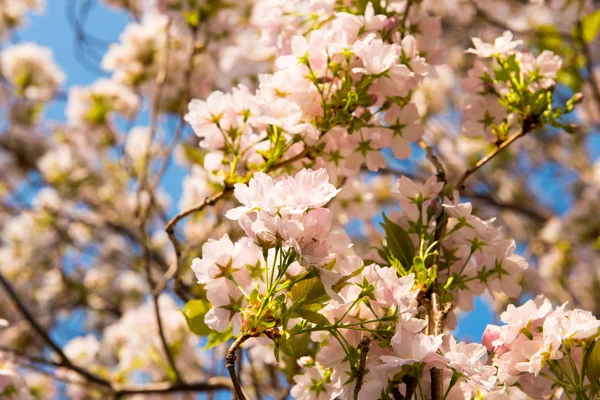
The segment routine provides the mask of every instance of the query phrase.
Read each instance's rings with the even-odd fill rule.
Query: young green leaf
[[[212,332],[211,330],[206,324],[203,319],[212,306],[208,301],[203,299],[195,299],[187,302],[184,307],[183,312],[190,330],[197,335],[201,336],[205,336]]]
[[[590,345],[594,347],[591,352],[587,361],[586,375],[591,382],[597,382],[600,378],[600,346],[597,345],[597,343],[591,343]]]
[[[231,326],[224,332],[219,332],[211,330],[208,336],[208,341],[204,348],[206,349],[210,349],[220,344],[228,341],[233,335]]]
[[[306,309],[299,309],[294,311],[298,316],[310,322],[320,326],[330,325],[330,323],[325,316],[317,312]]]
[[[402,227],[388,219],[385,213],[383,216],[384,220],[384,224],[382,224],[386,235],[387,248],[396,259],[401,262],[406,270],[410,269],[415,253],[414,247],[411,239],[407,232]]]

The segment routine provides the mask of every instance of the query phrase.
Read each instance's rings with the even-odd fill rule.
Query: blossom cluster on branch
[[[96,80],[73,78],[63,53],[20,38],[29,23],[39,23],[44,7],[42,0],[0,0],[0,383],[0,399],[190,398],[221,391],[242,399],[587,399],[600,398],[600,301],[593,296],[598,287],[600,163],[596,143],[600,118],[600,78],[597,62],[600,15],[592,1],[404,0],[75,0],[65,5],[65,22],[72,30],[73,56]],[[480,341],[465,334],[464,316],[483,300],[503,324],[487,326]],[[126,19],[119,37],[108,38],[90,22],[101,7]]]

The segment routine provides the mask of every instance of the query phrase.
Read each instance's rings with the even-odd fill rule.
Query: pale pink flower
[[[253,211],[261,210],[271,214],[279,213],[283,215],[290,214],[300,214],[311,208],[320,208],[329,202],[339,191],[335,186],[329,183],[329,177],[326,170],[322,168],[316,171],[305,169],[301,170],[293,177],[288,176],[275,181],[270,176],[263,173],[256,173],[247,185],[243,184],[235,184],[234,195],[243,206],[230,210],[226,214],[227,218],[237,220],[243,215]]]
[[[248,280],[246,265],[255,265],[261,256],[261,250],[251,241],[247,238],[242,238],[234,244],[226,233],[220,240],[209,239],[202,247],[202,258],[195,258],[192,264],[192,268],[199,283],[206,284],[218,278],[228,278],[229,272],[234,277],[239,284],[245,284]]]
[[[293,398],[299,400],[329,400],[334,397],[333,392],[334,388],[329,379],[325,377],[325,369],[319,366],[315,367],[305,368],[303,374],[294,376],[295,385],[291,389],[290,393]]]
[[[439,182],[435,176],[429,177],[424,184],[420,184],[413,181],[409,178],[405,176],[401,176],[397,182],[398,194],[394,194],[394,196],[409,203],[415,201],[419,200],[423,202],[436,198],[443,187],[443,182]]]
[[[392,339],[392,344],[394,351],[394,356],[381,356],[381,360],[390,367],[400,367],[407,364],[411,364],[420,362],[440,364],[444,364],[443,358],[437,352],[441,345],[443,340],[443,335],[433,336],[426,335],[421,333],[415,334],[400,329]]]
[[[405,159],[409,157],[411,153],[411,148],[408,142],[414,142],[420,139],[424,132],[423,126],[418,123],[419,119],[419,115],[416,105],[412,103],[408,103],[401,110],[397,105],[393,105],[385,114],[385,119],[389,128],[393,130],[392,147],[392,151],[395,156],[400,159]]]
[[[485,43],[479,38],[472,38],[475,49],[471,48],[465,52],[475,54],[481,58],[485,58],[497,56],[505,56],[510,54],[514,54],[514,50],[523,43],[522,40],[513,40],[513,34],[509,31],[505,31],[502,36],[495,39],[493,44]]]
[[[535,73],[539,80],[529,89],[535,90],[539,88],[547,89],[553,85],[558,72],[562,65],[562,58],[556,55],[552,52],[548,50],[545,50],[535,58],[528,52],[517,53],[521,62],[523,70],[527,77]]]
[[[303,212],[310,208],[317,208],[322,207],[338,194],[341,189],[337,189],[329,181],[329,177],[326,170],[322,168],[315,171],[308,169],[302,169],[292,178],[291,176],[283,179],[283,186],[286,194],[285,203],[285,213],[296,214]]]
[[[404,97],[408,95],[410,91],[416,88],[420,79],[415,72],[411,71],[405,64],[395,64],[390,67],[388,71],[374,82],[371,88],[371,92],[382,98],[377,102],[383,102],[385,98],[395,96]]]
[[[377,75],[381,74],[397,63],[400,53],[400,48],[395,44],[390,45],[385,43],[380,39],[376,38],[376,34],[369,34],[366,38],[355,42],[353,49],[355,54],[363,62],[363,67],[357,67],[352,70],[355,73],[363,73],[369,75]]]
[[[284,203],[285,196],[283,187],[284,185],[282,181],[275,182],[271,176],[261,172],[254,174],[248,184],[235,184],[234,195],[239,202],[244,205],[230,210],[226,213],[226,217],[233,220],[239,220],[243,215],[256,210],[263,211],[274,215]]]
[[[365,8],[365,13],[364,18],[365,28],[370,31],[378,31],[383,29],[387,20],[386,15],[375,15],[373,5],[370,1]]]
[[[462,128],[462,132],[465,136],[472,137],[482,136],[489,141],[494,141],[496,137],[493,132],[493,128],[502,122],[506,115],[506,109],[499,103],[498,98],[494,95],[486,95],[484,96],[468,96],[464,112],[464,116],[466,120]]]
[[[194,99],[190,102],[188,112],[185,116],[185,121],[191,125],[197,135],[203,138],[201,146],[209,148],[219,148],[223,146],[223,140],[222,135],[217,125],[223,117],[225,111],[229,100],[227,96],[221,91],[215,91],[209,95],[206,101]]]
[[[563,338],[579,340],[587,339],[599,333],[600,326],[600,322],[593,316],[591,312],[579,309],[576,309],[571,311],[566,311],[560,320],[560,330],[561,328]]]

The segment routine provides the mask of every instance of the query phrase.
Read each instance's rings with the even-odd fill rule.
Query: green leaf
[[[293,301],[300,301],[304,299],[312,289],[315,286],[319,283],[318,279],[312,278],[295,283],[289,293],[290,297]]]
[[[300,307],[301,304],[312,304],[324,301],[327,297],[323,286],[319,278],[310,278],[312,279],[303,280],[294,284],[290,292],[290,296],[294,303],[293,309],[294,308]]]
[[[583,80],[580,75],[579,70],[573,66],[569,66],[558,71],[557,77],[557,81],[561,84],[567,86],[576,92],[580,91],[583,84]]]
[[[204,318],[207,312],[212,308],[211,304],[207,300],[199,299],[195,299],[187,302],[184,307],[183,312],[190,330],[195,334],[201,336],[205,336],[210,334],[211,330],[204,321]]]
[[[535,27],[535,30],[538,35],[538,41],[537,46],[539,47],[539,51],[548,50],[552,51],[557,54],[562,54],[565,43],[561,37],[559,30],[556,26],[552,25],[539,25]]]
[[[590,345],[594,347],[591,351],[587,362],[586,374],[590,382],[597,382],[600,378],[600,346],[596,342],[592,342]]]
[[[306,309],[299,309],[294,312],[300,317],[304,319],[309,322],[316,324],[317,326],[321,326],[330,325],[330,323],[326,317],[321,314],[317,312]]]
[[[414,247],[411,239],[407,232],[400,226],[388,219],[384,213],[383,217],[385,222],[382,225],[385,231],[386,236],[387,248],[395,258],[400,261],[406,270],[410,269],[415,253]]]
[[[586,43],[590,43],[594,41],[600,29],[600,10],[599,10],[587,15],[582,19],[582,38]]]
[[[280,337],[276,339],[274,353],[276,361],[280,362],[279,361],[280,355],[280,351],[287,355],[293,355],[293,348],[290,342],[291,337],[288,332],[283,331]]]
[[[231,326],[224,332],[218,332],[213,330],[212,329],[208,335],[208,341],[204,348],[206,349],[210,349],[220,344],[228,341],[232,336],[232,330]]]
[[[200,21],[200,11],[195,10],[197,11],[184,11],[182,14],[184,18],[188,23],[189,25],[193,27],[197,27],[199,25]]]
[[[204,157],[205,155],[203,151],[197,146],[193,146],[184,144],[182,147],[183,147],[184,154],[191,162],[199,165],[203,165],[204,161]]]

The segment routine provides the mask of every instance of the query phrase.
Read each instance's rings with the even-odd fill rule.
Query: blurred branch
[[[520,129],[511,136],[497,147],[477,162],[473,167],[466,170],[463,175],[459,180],[455,187],[460,191],[464,186],[465,181],[473,174],[486,164],[496,156],[504,149],[509,146],[518,139],[528,133],[531,129],[531,127],[527,129],[525,128],[526,124],[524,122],[524,127]]]
[[[436,171],[437,178],[439,182],[446,182],[446,174],[445,169],[438,157],[434,154],[433,149],[422,139],[418,141],[419,148],[420,147],[427,152],[426,153],[428,159],[434,167]]]
[[[163,383],[154,383],[120,388],[116,387],[115,394],[116,398],[119,398],[139,394],[165,394],[179,392],[212,392],[222,390],[232,390],[232,385],[230,380],[225,377],[209,377],[206,381],[189,383],[171,383],[167,382]]]
[[[88,381],[93,382],[110,389],[111,385],[108,381],[92,373],[85,369],[74,364],[66,355],[61,348],[49,335],[46,331],[37,321],[35,317],[20,298],[8,280],[0,272],[0,284],[12,300],[23,316],[30,324],[35,331],[52,350],[56,353],[60,360],[60,366],[64,367],[78,373]]]
[[[600,83],[596,77],[593,70],[593,63],[592,52],[588,43],[584,40],[583,33],[583,24],[581,18],[577,22],[577,38],[581,45],[584,57],[585,57],[585,66],[588,77],[589,82],[592,88],[592,92],[594,96],[596,102],[600,107]]]

